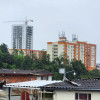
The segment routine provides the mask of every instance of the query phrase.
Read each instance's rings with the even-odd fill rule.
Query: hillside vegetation
[[[89,72],[87,71],[84,65],[81,61],[75,60],[74,60],[71,62],[70,62],[66,59],[62,58],[64,57],[62,56],[58,58],[55,58],[51,63],[50,60],[50,55],[47,55],[44,51],[42,55],[39,59],[35,56],[37,55],[27,56],[29,55],[25,56],[22,54],[24,54],[23,51],[18,51],[16,49],[14,50],[12,55],[9,54],[8,50],[7,45],[3,43],[3,44],[0,45],[0,68],[9,69],[27,69],[25,70],[32,69],[30,70],[39,69],[45,69],[55,74],[53,77],[53,79],[58,80],[63,78],[63,75],[59,74],[59,68],[65,68],[67,72],[74,70],[76,74],[75,77],[71,71],[70,73],[66,73],[66,77],[69,79],[74,79],[87,78],[91,78],[100,77],[100,72],[96,69],[93,70]],[[19,54],[17,53],[19,52]]]

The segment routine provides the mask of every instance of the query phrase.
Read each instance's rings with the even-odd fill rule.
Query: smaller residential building
[[[8,69],[0,69],[0,80],[2,80],[6,82],[6,84],[9,83],[13,83],[22,82],[36,80],[52,80],[52,75],[54,75],[54,74],[45,70],[22,70]]]
[[[43,96],[42,94],[43,99],[42,100],[100,100],[100,79],[89,79],[85,80],[80,80],[70,81],[68,80],[63,82],[55,83],[44,86],[41,87],[42,92],[43,90]],[[42,99],[38,99],[40,100]]]

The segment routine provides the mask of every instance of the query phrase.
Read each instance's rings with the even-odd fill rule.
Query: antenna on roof
[[[58,35],[60,38],[60,31]]]
[[[78,34],[76,38],[76,34],[72,34],[72,40],[78,40]]]
[[[77,36],[77,41],[78,39],[78,34]]]
[[[59,32],[59,40],[62,41],[66,41],[66,39],[65,32],[63,30],[61,34]]]
[[[61,34],[59,32],[59,38],[62,37],[60,38],[65,38],[65,32],[63,30]]]

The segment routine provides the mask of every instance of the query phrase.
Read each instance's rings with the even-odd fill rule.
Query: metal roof
[[[10,87],[23,88],[38,88],[42,86],[44,86],[49,84],[58,83],[62,81],[54,81],[40,80],[35,80],[33,81],[21,82],[8,84],[4,85],[4,87]]]

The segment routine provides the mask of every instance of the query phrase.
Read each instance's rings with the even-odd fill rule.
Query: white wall
[[[64,44],[59,44],[58,47],[58,57],[65,55],[64,54]]]
[[[75,100],[75,92],[69,91],[55,91],[54,95],[54,99],[52,100]]]
[[[48,76],[48,80],[51,81],[52,81],[52,76]]]
[[[52,44],[47,44],[47,54],[51,55],[50,56],[50,61],[52,61],[52,54],[53,56],[52,51]]]
[[[92,100],[100,100],[100,92],[92,92],[91,99]]]
[[[91,94],[91,100],[100,100],[100,92],[96,92],[82,91],[54,91],[54,93],[53,100],[75,100],[75,93],[82,93]]]

